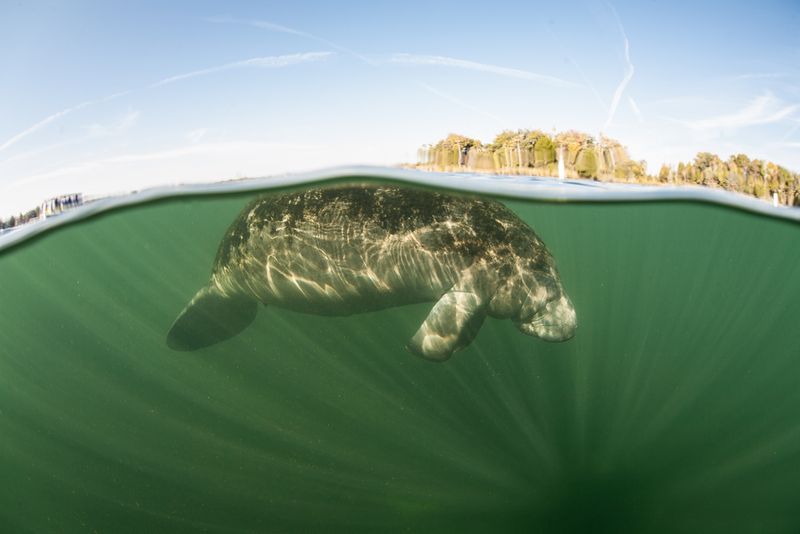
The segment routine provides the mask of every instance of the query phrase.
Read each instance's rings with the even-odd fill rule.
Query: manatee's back
[[[463,222],[464,202],[456,197],[415,189],[365,184],[312,189],[293,193],[265,195],[249,204],[229,227],[219,248],[215,262],[215,269],[252,256],[255,249],[274,254],[288,249],[294,254],[303,253],[305,246],[321,247],[335,259],[347,256],[347,251],[358,250],[361,246],[380,243],[449,221]],[[452,237],[464,240],[459,228],[454,228]],[[259,245],[258,241],[269,242],[272,246]]]
[[[312,189],[294,193],[264,196],[248,205],[229,228],[219,248],[215,264],[215,271],[236,266],[247,268],[250,261],[260,270],[267,256],[296,272],[303,271],[303,263],[314,269],[317,263],[345,265],[352,269],[365,268],[379,264],[382,259],[398,262],[415,260],[407,254],[425,253],[444,263],[457,263],[463,267],[479,259],[494,261],[513,256],[542,262],[550,257],[543,243],[528,225],[502,204],[491,200],[463,197],[413,188],[366,184]],[[407,257],[393,257],[403,253]]]
[[[465,212],[474,201],[419,189],[372,185],[356,185],[313,189],[300,192],[265,196],[247,206],[228,230],[218,252],[215,264],[215,273],[236,279],[239,286],[256,290],[265,289],[252,281],[263,279],[266,268],[269,279],[279,286],[291,275],[291,285],[303,284],[303,295],[310,296],[320,311],[327,300],[360,306],[356,301],[394,293],[385,305],[393,305],[403,296],[395,292],[403,291],[412,301],[428,297],[432,287],[436,293],[439,285],[452,284],[455,275],[474,260],[479,244],[474,231],[464,221]],[[262,295],[264,301],[293,296],[291,286],[279,294]]]

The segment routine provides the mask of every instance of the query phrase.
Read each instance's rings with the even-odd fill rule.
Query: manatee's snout
[[[565,341],[573,337],[577,326],[577,318],[573,304],[566,295],[562,294],[560,298],[550,301],[529,320],[518,324],[519,329],[525,334],[538,337],[546,341],[556,342]]]

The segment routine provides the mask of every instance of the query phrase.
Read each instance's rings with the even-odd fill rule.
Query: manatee
[[[510,319],[522,333],[550,341],[562,341],[573,337],[577,324],[575,310],[561,283],[554,260],[542,240],[522,220],[499,202],[413,188],[370,184],[312,188],[305,191],[264,195],[246,206],[226,232],[216,255],[209,283],[199,290],[173,323],[166,339],[170,349],[189,351],[206,347],[237,335],[255,319],[259,303],[316,315],[344,316],[422,302],[436,302],[408,345],[410,351],[430,360],[444,360],[473,341],[487,315],[499,319]]]

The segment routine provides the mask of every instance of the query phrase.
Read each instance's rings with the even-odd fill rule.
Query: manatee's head
[[[494,316],[510,318],[523,333],[553,342],[568,340],[574,336],[577,325],[576,313],[573,305],[563,288],[552,259],[539,264],[536,269],[521,269],[503,284],[490,303],[490,311]]]
[[[535,336],[547,341],[553,342],[566,341],[574,336],[577,325],[577,319],[574,307],[567,294],[562,291],[558,297],[548,301],[542,306],[532,306],[533,313],[524,315],[526,316],[515,324],[524,334]]]

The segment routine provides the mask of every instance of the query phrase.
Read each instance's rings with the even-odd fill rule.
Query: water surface
[[[800,530],[800,490],[800,328],[800,228],[794,223],[697,202],[557,204],[527,200],[503,201],[543,238],[556,260],[563,283],[577,310],[580,326],[574,339],[557,345],[521,335],[510,322],[488,319],[472,345],[441,365],[419,359],[403,348],[432,306],[421,304],[344,318],[305,315],[271,307],[261,308],[254,324],[237,337],[196,353],[168,350],[164,338],[173,319],[209,275],[216,248],[229,223],[256,193],[168,199],[115,211],[54,231],[0,253],[0,522],[11,532],[343,531],[740,532],[788,532]]]

